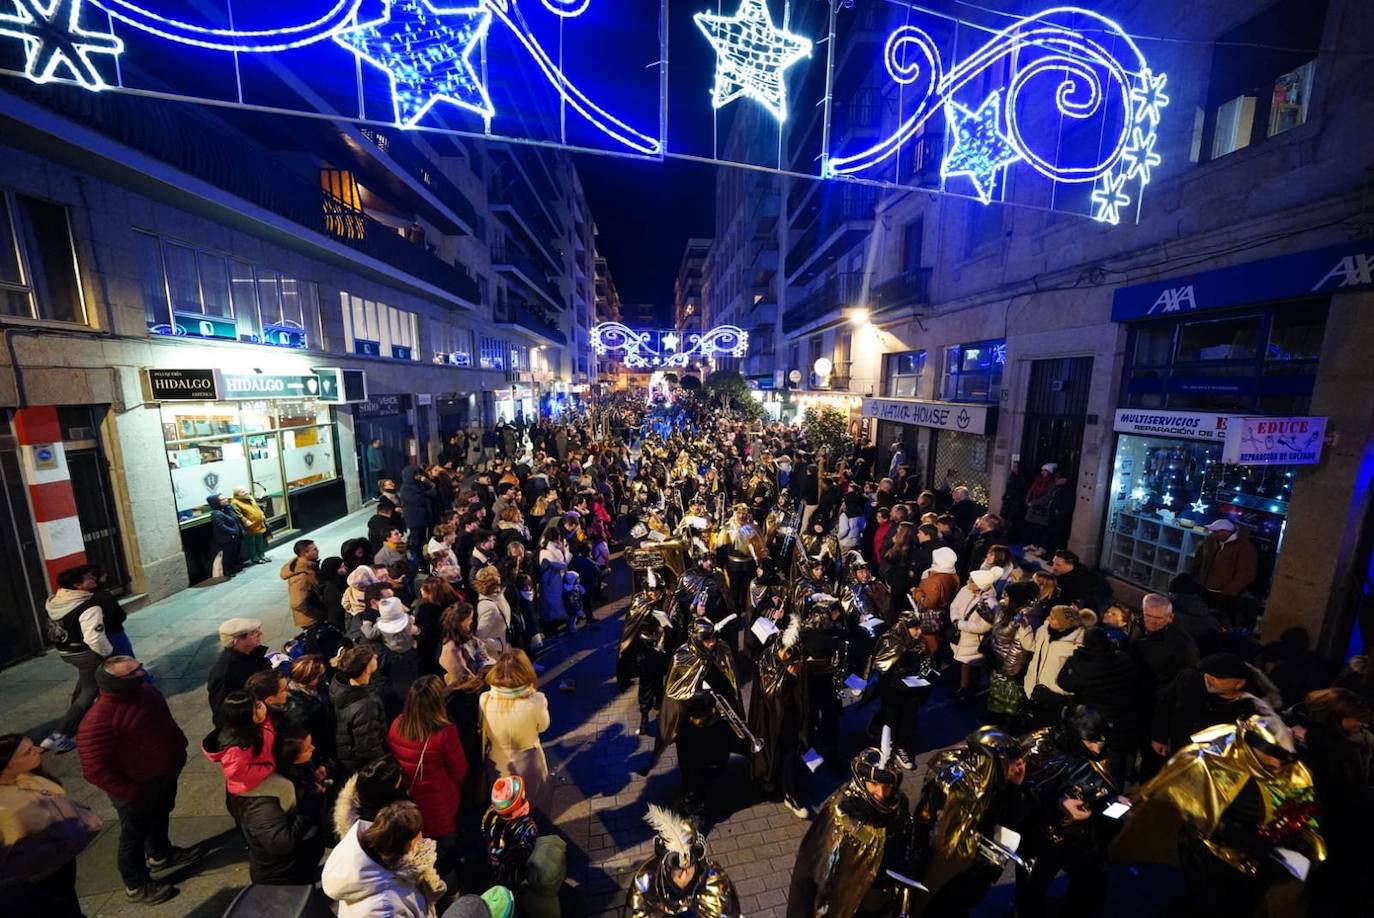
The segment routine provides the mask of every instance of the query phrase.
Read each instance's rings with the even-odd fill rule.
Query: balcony
[[[868,272],[847,272],[831,276],[820,288],[801,298],[796,305],[786,310],[783,316],[782,327],[783,333],[790,335],[805,326],[820,320],[833,313],[838,315],[842,309],[864,303],[867,291],[864,289],[869,277]]]
[[[470,234],[476,233],[479,222],[475,207],[465,194],[439,170],[438,166],[402,132],[388,132],[369,127],[362,127],[357,129],[370,145],[355,152],[378,164],[370,169],[360,162],[369,178],[369,184],[375,183],[390,190],[399,184],[392,173],[393,169],[402,172],[422,187],[457,218],[461,225],[454,227],[444,225],[452,222],[448,219],[434,219],[440,214],[426,214],[446,232],[460,231]],[[345,143],[353,150],[352,138],[345,135]],[[434,209],[426,201],[426,209]]]
[[[501,242],[493,245],[491,249],[493,265],[497,271],[517,276],[532,292],[545,298],[554,309],[560,310],[564,308],[562,297],[555,284],[551,282],[546,272],[532,261],[528,255],[517,246]]]
[[[521,329],[538,337],[545,345],[565,346],[567,342],[566,335],[556,326],[527,305],[517,304],[504,304],[495,308],[495,317],[498,325]]]
[[[521,234],[548,264],[551,270],[560,271],[562,266],[554,241],[559,236],[544,211],[518,181],[493,181],[489,190],[489,201],[492,212],[503,218],[511,229]]]
[[[932,270],[928,268],[920,268],[889,279],[871,289],[865,304],[875,313],[887,310],[929,303],[929,286]]]
[[[879,197],[878,189],[862,186],[826,189],[819,201],[813,198],[809,206],[794,222],[793,228],[801,234],[791,245],[786,260],[786,273],[790,284],[797,285],[806,283],[823,273],[870,232]]]
[[[11,81],[6,90],[42,106],[120,144],[162,162],[236,198],[377,261],[405,275],[476,306],[481,301],[477,282],[462,269],[446,262],[422,246],[407,241],[391,228],[358,211],[349,212],[346,223],[339,223],[338,202],[321,190],[318,175],[302,177],[264,148],[251,143],[208,114],[182,104],[109,92],[96,94],[51,83],[41,87]],[[291,238],[318,248],[320,243],[292,234]],[[390,273],[373,271],[386,280],[396,281]],[[344,259],[344,265],[357,270],[358,263]]]
[[[847,392],[850,386],[852,361],[843,361],[833,363],[832,371],[826,379],[827,386],[823,387],[833,391]]]

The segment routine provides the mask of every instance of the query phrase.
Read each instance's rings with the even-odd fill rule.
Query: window
[[[1132,329],[1123,403],[1127,407],[1296,414],[1307,411],[1325,330],[1328,304],[1321,301],[1303,301],[1270,308],[1263,312],[1196,321],[1146,323]]]
[[[79,323],[86,323],[84,299],[77,270],[76,254],[66,207],[22,194],[0,192],[0,313],[14,317]]]
[[[1206,107],[1194,133],[1194,152],[1213,160],[1304,124],[1308,116],[1316,64],[1327,8],[1327,0],[1281,0],[1218,38],[1214,50]]]
[[[509,365],[512,370],[521,369],[530,370],[529,353],[529,349],[527,345],[512,344],[510,348],[510,363]]]
[[[479,349],[479,365],[481,369],[494,370],[505,370],[507,356],[505,343],[501,340],[485,336],[480,336]]]
[[[925,350],[891,354],[885,356],[886,368],[884,394],[891,397],[917,397],[921,390],[921,380],[925,370],[927,355]]]
[[[472,367],[472,332],[468,329],[456,327],[444,322],[434,321],[431,325],[431,341],[435,363],[442,363],[460,367]]]
[[[340,291],[346,351],[357,355],[403,360],[419,360],[418,333],[418,320],[416,314]]]
[[[922,256],[924,229],[923,220],[918,218],[905,226],[903,238],[903,273],[909,275],[919,272],[923,267]]]
[[[945,364],[942,395],[945,400],[996,403],[999,398],[1006,353],[1006,344],[1003,338],[947,347],[945,351]]]
[[[318,296],[315,284],[280,274],[276,271],[148,233],[135,230],[135,249],[140,273],[147,326],[156,334],[223,339],[296,348],[308,347],[311,340],[319,341]]]

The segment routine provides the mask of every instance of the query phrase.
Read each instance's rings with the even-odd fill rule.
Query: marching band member
[[[791,615],[787,627],[774,633],[765,644],[758,660],[756,676],[749,704],[748,725],[752,734],[760,739],[763,747],[751,756],[750,776],[768,796],[779,795],[787,809],[800,818],[807,818],[808,810],[798,802],[799,783],[804,726],[800,676],[801,652],[800,648],[801,624],[799,615]]]
[[[805,717],[811,746],[830,762],[836,763],[839,755],[840,721],[842,710],[840,695],[848,670],[848,627],[839,599],[826,593],[811,593],[804,602],[801,631],[803,696],[806,700]]]
[[[698,918],[741,918],[741,909],[735,889],[719,863],[707,857],[705,837],[686,819],[675,813],[651,804],[645,819],[655,830],[654,853],[636,870],[627,895],[626,910],[628,918],[669,918],[675,916]]]
[[[919,706],[929,694],[938,673],[935,663],[921,635],[920,616],[914,611],[907,611],[880,636],[874,648],[869,671],[878,675],[877,691],[880,705],[876,723],[891,729],[894,739],[893,759],[898,768],[912,769],[916,745],[917,721]],[[911,686],[903,680],[917,678],[929,684],[923,686]]]
[[[627,691],[632,679],[638,677],[638,703],[641,716],[637,736],[649,733],[649,711],[660,708],[669,661],[669,650],[673,645],[673,628],[665,626],[655,613],[667,616],[664,592],[656,573],[651,568],[647,573],[647,587],[632,600],[625,616],[618,645],[617,682],[621,692]]]

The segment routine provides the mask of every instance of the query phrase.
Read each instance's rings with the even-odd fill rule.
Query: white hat
[[[1236,525],[1231,519],[1222,518],[1213,521],[1203,528],[1215,532],[1234,532],[1236,529]]]
[[[221,638],[228,639],[242,637],[252,632],[261,630],[262,626],[261,620],[243,617],[228,619],[219,625],[218,633]]]
[[[408,629],[410,625],[410,618],[404,605],[398,597],[388,597],[378,601],[378,608],[381,615],[376,628],[384,634],[398,634]]]
[[[933,550],[931,570],[941,573],[954,573],[957,560],[957,555],[955,551],[947,546]]]
[[[1053,473],[1053,472],[1057,471],[1057,464],[1053,462],[1048,462],[1041,465],[1041,470]]]
[[[1002,578],[1003,572],[1000,567],[995,567],[988,570],[976,570],[970,573],[970,579],[979,590],[987,590],[993,586],[996,582]]]

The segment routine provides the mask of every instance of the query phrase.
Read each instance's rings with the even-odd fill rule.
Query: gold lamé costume
[[[1275,739],[1265,726],[1266,717],[1258,716],[1236,723],[1218,725],[1192,735],[1193,742],[1174,753],[1159,773],[1141,789],[1119,836],[1112,845],[1112,855],[1119,860],[1177,864],[1179,832],[1193,833],[1214,856],[1247,876],[1256,876],[1260,865],[1249,853],[1220,842],[1214,836],[1228,807],[1237,799],[1246,783],[1256,782],[1261,792],[1261,826],[1273,823],[1284,801],[1315,797],[1311,774],[1301,762],[1286,762],[1272,772],[1258,760],[1246,737],[1247,731],[1270,743]],[[1326,858],[1326,845],[1313,819],[1305,819],[1296,835],[1312,861],[1319,862]],[[1293,847],[1293,842],[1282,842],[1283,847]]]
[[[787,908],[787,918],[846,918],[855,914],[868,895],[896,897],[890,889],[875,889],[875,884],[881,885],[885,860],[900,872],[909,851],[911,835],[908,797],[895,787],[889,801],[882,805],[869,796],[857,780],[848,781],[829,797],[816,816],[799,849],[790,886]],[[890,841],[902,846],[897,858],[886,851]]]
[[[697,916],[701,918],[737,918],[741,913],[738,897],[730,879],[714,860],[704,859],[697,863],[695,876],[686,891],[673,889],[661,855],[656,853],[637,868],[629,889],[627,911],[629,918],[659,918],[663,916]]]
[[[723,641],[717,640],[709,651],[694,640],[689,640],[674,653],[667,677],[663,703],[659,713],[659,729],[656,741],[653,760],[657,760],[663,750],[675,740],[685,720],[695,726],[702,727],[712,725],[719,717],[712,707],[698,710],[694,703],[700,687],[714,668],[729,684],[732,695],[726,701],[738,706],[739,693],[730,650]]]

